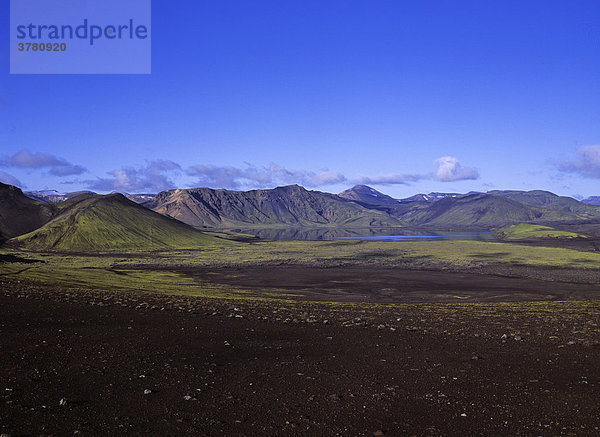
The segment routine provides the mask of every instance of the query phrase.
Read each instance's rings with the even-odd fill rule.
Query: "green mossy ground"
[[[549,239],[564,239],[587,238],[586,236],[578,233],[558,230],[548,226],[530,224],[526,224],[522,224],[514,225],[503,228],[497,231],[495,234],[498,238],[508,241],[530,240]]]

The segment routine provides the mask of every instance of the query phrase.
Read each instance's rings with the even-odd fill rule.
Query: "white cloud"
[[[298,170],[288,169],[276,164],[271,164],[267,167],[258,167],[249,165],[245,168],[239,168],[231,166],[197,165],[188,168],[186,173],[197,178],[196,184],[200,186],[205,185],[216,188],[238,189],[251,188],[260,188],[268,186],[292,184],[299,184],[308,187],[314,187],[341,183],[346,181],[346,177],[340,173],[326,169],[316,172],[304,170]]]
[[[40,153],[39,152],[33,153],[26,149],[24,149],[9,157],[6,157],[0,160],[0,165],[4,167],[9,167],[31,169],[38,169],[47,168],[50,174],[61,177],[64,176],[83,174],[86,170],[83,166],[72,164],[64,159],[50,154]]]
[[[558,165],[559,170],[569,173],[574,173],[589,178],[600,178],[600,145],[592,145],[588,146],[583,146],[578,149],[577,153],[579,156],[577,160],[564,162]]]
[[[427,175],[409,174],[388,174],[390,175],[361,176],[352,180],[354,184],[369,185],[409,185],[414,182],[427,178]]]
[[[474,168],[462,165],[456,157],[446,156],[437,159],[436,162],[438,166],[434,176],[438,181],[445,182],[451,182],[465,180],[474,180],[480,177],[478,171]]]
[[[169,176],[169,173],[176,173],[181,171],[181,167],[176,162],[165,160],[159,160],[148,163],[145,167],[137,168],[130,167],[113,170],[107,173],[111,177],[85,181],[89,189],[100,191],[116,191],[133,193],[138,192],[150,192],[154,193],[168,189],[175,188],[175,185]]]

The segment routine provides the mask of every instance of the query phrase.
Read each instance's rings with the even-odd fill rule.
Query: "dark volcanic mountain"
[[[89,251],[131,249],[149,250],[177,248],[195,248],[213,244],[231,244],[230,242],[209,236],[181,222],[161,215],[147,209],[127,199],[121,194],[102,195],[84,194],[54,206],[56,217],[34,231],[9,240],[8,245],[34,250],[71,251]]]
[[[55,208],[51,205],[44,204],[29,198],[24,195],[20,189],[14,186],[0,183],[0,243],[5,240],[31,231],[38,228],[49,221],[55,215]]]
[[[331,225],[353,227],[401,226],[401,221],[384,212],[366,208],[353,201],[332,194],[315,191],[309,191],[297,185],[293,185],[267,190],[237,191],[219,190],[204,188],[169,190],[160,193],[144,206],[197,227],[224,227],[258,225],[267,225],[316,226]]]
[[[370,187],[365,185],[355,185],[355,186],[338,194],[338,196],[366,206],[394,206],[398,204],[397,200]]]

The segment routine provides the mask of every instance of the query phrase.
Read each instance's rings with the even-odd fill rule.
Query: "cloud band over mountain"
[[[185,169],[173,161],[153,161],[140,168],[129,167],[113,170],[107,173],[110,176],[86,181],[87,188],[98,191],[153,192],[175,188],[172,176],[183,173],[194,178],[193,182],[187,186],[204,186],[237,190],[274,187],[280,185],[298,184],[306,187],[313,188],[344,183],[380,185],[409,185],[420,180],[428,179],[444,182],[479,179],[479,173],[473,168],[461,165],[457,158],[447,156],[436,160],[438,167],[435,172],[426,174],[396,174],[350,177],[336,171],[324,169],[318,171],[290,169],[274,163],[264,167],[260,167],[249,164],[244,168],[232,166],[220,166],[204,164],[193,165]]]
[[[457,158],[446,156],[436,160],[437,168],[434,172],[424,174],[410,173],[398,173],[375,175],[348,176],[336,171],[325,168],[318,170],[291,169],[274,163],[264,166],[247,165],[243,167],[202,164],[192,165],[184,168],[180,164],[170,160],[158,160],[150,161],[140,167],[128,166],[108,171],[104,177],[66,182],[83,184],[87,189],[104,192],[118,191],[127,192],[157,192],[178,187],[173,179],[186,176],[193,178],[185,186],[204,186],[237,190],[244,189],[268,188],[280,185],[298,184],[306,187],[313,188],[345,183],[379,185],[410,185],[421,180],[436,180],[442,182],[451,182],[478,179],[480,174],[474,168],[462,165]],[[0,158],[0,167],[27,170],[46,170],[47,174],[59,177],[78,176],[88,171],[85,167],[71,163],[63,158],[40,152],[31,153],[27,148],[12,155]],[[16,177],[0,170],[0,181],[20,186],[24,186]]]
[[[348,178],[337,172],[323,169],[319,172],[289,169],[273,163],[266,167],[249,166],[243,169],[229,166],[198,165],[190,167],[186,173],[197,178],[197,184],[215,186],[224,188],[235,189],[250,187],[262,187],[285,184],[297,184],[309,187],[315,187],[345,182]]]

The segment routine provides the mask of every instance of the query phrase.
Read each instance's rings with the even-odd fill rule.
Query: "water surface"
[[[491,232],[472,232],[468,233],[439,233],[427,235],[409,235],[405,234],[401,235],[386,235],[364,236],[340,237],[336,238],[341,240],[346,239],[360,239],[369,240],[392,241],[424,241],[422,240],[430,241],[439,240],[443,241],[458,240],[486,241],[495,240]]]
[[[419,230],[404,228],[324,228],[281,227],[283,228],[249,228],[239,229],[235,231],[253,235],[265,240],[300,240],[313,241],[347,239],[356,239],[398,241],[431,240],[467,240],[488,241],[495,240],[491,232],[479,232]]]

